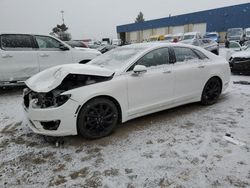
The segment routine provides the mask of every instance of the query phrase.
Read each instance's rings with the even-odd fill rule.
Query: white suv
[[[47,68],[58,65],[62,64],[79,63],[86,63],[101,54],[99,51],[87,48],[83,50],[78,50],[73,48],[67,44],[54,37],[50,36],[41,35],[21,34],[0,34],[0,86],[17,85],[22,84],[26,79],[39,72]]]

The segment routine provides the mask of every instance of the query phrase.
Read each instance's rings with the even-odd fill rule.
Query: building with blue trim
[[[243,4],[226,7],[209,10],[192,13],[175,16],[146,21],[141,23],[135,23],[117,26],[118,37],[124,41],[131,42],[141,42],[148,39],[153,35],[161,35],[182,33],[195,31],[203,33],[208,32],[212,32],[216,31],[220,34],[222,39],[224,39],[226,30],[229,28],[246,28],[250,27],[250,3]]]

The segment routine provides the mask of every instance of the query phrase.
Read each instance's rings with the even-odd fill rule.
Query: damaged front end
[[[72,74],[68,74],[62,81],[60,85],[48,92],[36,92],[29,88],[25,88],[23,94],[24,100],[24,104],[26,108],[29,108],[31,103],[33,108],[53,108],[61,106],[67,102],[70,99],[71,95],[69,94],[65,95],[64,92],[77,88],[102,82],[110,80],[113,78],[113,74],[112,76],[98,76],[88,75]]]
[[[74,94],[73,90],[77,88],[88,86],[113,79],[114,72],[109,70],[88,65],[70,65],[63,65],[50,68],[39,73],[28,79],[25,83],[27,87],[23,93],[23,103],[25,116],[27,120],[27,124],[35,133],[50,136],[59,136],[76,135],[77,133],[77,129],[75,125],[77,120],[75,114],[80,104],[76,101],[72,99]]]

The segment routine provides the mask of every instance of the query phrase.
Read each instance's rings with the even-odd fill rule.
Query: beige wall
[[[226,42],[225,41],[226,32],[219,32],[220,38],[220,42],[222,43]]]

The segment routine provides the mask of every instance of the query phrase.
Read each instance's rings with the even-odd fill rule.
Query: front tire
[[[90,139],[95,139],[107,136],[112,133],[114,129],[115,129],[118,122],[118,111],[116,106],[113,102],[108,99],[104,98],[96,98],[86,103],[83,107],[79,113],[78,117],[78,121],[77,125],[78,131],[83,137]]]
[[[222,87],[222,85],[219,79],[219,78],[214,77],[210,79],[209,79],[204,88],[202,93],[201,102],[204,105],[211,105],[217,102],[218,99],[221,93]]]

